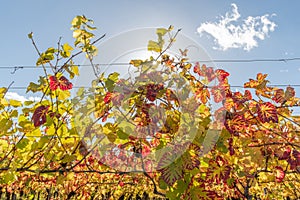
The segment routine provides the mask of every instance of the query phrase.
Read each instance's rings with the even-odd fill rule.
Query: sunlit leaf
[[[224,70],[220,69],[217,69],[215,72],[218,80],[221,82],[223,82],[229,75],[229,73]]]
[[[136,67],[140,66],[143,62],[143,60],[131,60],[130,63],[131,64]]]
[[[20,107],[22,104],[22,102],[17,100],[11,99],[10,98],[9,102],[11,106],[16,107]]]
[[[265,102],[267,103],[256,104],[258,105],[256,106],[258,111],[258,117],[263,123],[268,122],[273,122],[277,123],[278,122],[278,118],[277,111],[275,106],[269,102]]]
[[[220,101],[224,100],[225,96],[225,91],[223,87],[218,86],[214,86],[213,88],[212,86],[211,92],[214,98],[214,101],[217,103],[222,102]]]

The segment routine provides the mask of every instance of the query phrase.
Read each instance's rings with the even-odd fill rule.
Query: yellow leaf
[[[18,107],[22,105],[21,101],[11,99],[9,102],[11,106],[16,107]]]
[[[79,75],[79,70],[78,66],[72,66],[71,68],[73,73],[76,75]]]
[[[82,30],[76,30],[74,31],[73,32],[73,36],[74,38],[78,38],[82,33]]]
[[[66,91],[59,91],[58,98],[58,100],[64,100],[70,97],[71,93],[70,95],[70,91],[64,90]]]
[[[32,39],[33,35],[33,32],[32,32],[28,34],[28,38],[31,39]]]
[[[158,43],[154,41],[150,40],[148,44],[148,50],[150,51],[161,52],[162,50],[162,49]]]
[[[6,107],[7,106],[9,105],[8,101],[5,99],[1,99],[1,103],[0,104]]]
[[[132,60],[131,59],[130,64],[136,67],[140,66],[143,62],[142,60]]]
[[[168,30],[164,28],[159,28],[156,30],[156,34],[164,36],[162,35],[165,35],[168,31]]]

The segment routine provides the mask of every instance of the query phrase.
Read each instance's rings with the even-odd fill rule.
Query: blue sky
[[[62,36],[64,42],[72,43],[72,34],[70,30],[70,22],[74,16],[83,14],[93,19],[98,29],[95,33],[99,36],[106,33],[106,41],[123,32],[144,27],[167,27],[172,24],[176,28],[182,28],[182,33],[201,45],[212,59],[251,59],[300,57],[300,41],[299,37],[300,21],[299,15],[300,1],[295,0],[285,1],[278,1],[264,0],[242,1],[192,0],[188,1],[178,0],[151,1],[129,0],[119,1],[115,0],[107,1],[98,0],[82,1],[75,0],[71,1],[60,1],[56,0],[48,1],[35,0],[21,1],[2,1],[0,9],[1,24],[0,39],[1,43],[0,54],[0,67],[35,65],[37,55],[26,34],[32,31],[39,47],[42,51],[51,46],[55,46],[59,37]],[[234,85],[240,85],[250,78],[254,78],[258,72],[268,73],[272,84],[300,84],[300,61],[291,61],[289,62],[266,62],[244,63],[216,63],[216,67],[225,69],[231,73],[230,82]],[[12,86],[25,86],[31,81],[35,81],[41,71],[37,69],[28,69],[18,70],[15,74],[11,74],[11,70],[0,69],[0,87],[8,86],[12,80],[16,82]],[[257,26],[252,32],[257,30],[257,35],[262,34],[262,20],[263,16],[276,26],[263,33],[263,40],[252,36],[244,21],[252,17],[256,19]],[[219,28],[213,30],[226,31],[231,27],[230,33],[249,37],[257,41],[257,47],[244,41],[236,40],[232,35],[228,38],[224,38],[224,34],[210,34],[211,28],[206,28],[204,24],[214,25]],[[222,30],[221,19],[231,19],[229,23],[225,25],[226,30]],[[24,91],[18,90],[12,91],[24,95]],[[197,33],[198,27],[202,27],[201,34]]]

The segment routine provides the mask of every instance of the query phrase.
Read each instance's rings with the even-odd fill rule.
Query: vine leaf
[[[274,96],[272,99],[273,100],[277,103],[281,103],[285,102],[285,98],[284,91],[283,89],[277,89],[276,91],[275,89]]]
[[[214,86],[213,88],[212,86],[211,92],[214,98],[214,101],[217,103],[221,102],[225,97],[225,92],[224,88],[223,88],[219,86]]]
[[[182,178],[183,178],[184,173],[183,172],[183,164],[181,159],[179,158],[177,158],[177,153],[166,152],[161,158],[158,164],[158,168],[159,170],[162,174],[162,178],[167,184],[171,186],[178,180]]]
[[[207,200],[212,199],[208,196],[208,192],[204,190],[204,184],[201,184],[200,187],[194,187],[190,188],[189,192],[187,194],[186,199],[188,200],[192,200],[205,199]]]
[[[258,104],[256,105],[258,112],[258,116],[261,121],[261,122],[265,123],[266,122],[273,122],[277,123],[278,122],[278,118],[277,111],[275,106],[269,102],[265,102],[267,103]]]
[[[186,143],[185,145],[178,145],[176,146],[174,151],[172,152],[169,151],[163,154],[158,164],[158,168],[161,173],[162,173],[162,178],[167,184],[171,186],[178,180],[182,178],[183,178],[185,169],[186,170],[191,170],[200,165],[199,157],[201,148],[194,144],[190,144],[188,147]],[[184,149],[188,149],[184,152],[181,150],[186,150]]]
[[[63,76],[62,76],[58,79],[54,76],[50,76],[49,81],[50,79],[50,88],[51,90],[55,90],[59,88],[58,87],[62,90],[68,90],[72,89],[73,85],[68,79]]]
[[[35,127],[37,127],[43,125],[46,121],[46,115],[48,111],[49,107],[50,106],[46,106],[42,105],[42,106],[37,107],[33,114],[32,119]]]
[[[284,95],[287,101],[288,99],[289,101],[289,99],[294,97],[295,96],[295,92],[294,88],[293,88],[289,86],[289,87],[286,88],[285,95]]]
[[[190,144],[188,151],[185,152],[182,157],[183,163],[185,169],[191,170],[195,168],[200,165],[199,157],[200,155],[201,150],[200,147],[195,144]]]
[[[223,82],[230,74],[227,72],[221,69],[217,69],[215,72],[218,80],[219,82]]]

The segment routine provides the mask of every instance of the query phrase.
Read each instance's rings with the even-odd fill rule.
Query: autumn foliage
[[[36,65],[44,69],[44,75],[39,77],[38,83],[31,82],[26,91],[41,95],[41,100],[22,102],[5,98],[9,88],[0,88],[0,197],[8,196],[29,199],[45,198],[60,199],[132,199],[140,197],[147,199],[155,198],[170,199],[273,199],[300,199],[300,146],[299,135],[300,117],[293,114],[293,108],[300,105],[300,101],[292,87],[283,88],[269,87],[266,74],[258,73],[256,79],[249,79],[240,91],[233,90],[229,83],[230,74],[224,70],[210,67],[203,63],[189,63],[188,52],[180,50],[180,57],[175,57],[166,53],[179,31],[174,33],[173,27],[157,29],[157,40],[150,40],[147,48],[158,56],[144,60],[135,59],[128,62],[135,70],[135,78],[121,78],[118,72],[96,74],[90,88],[79,88],[75,96],[70,95],[74,88],[73,78],[79,76],[79,68],[74,62],[74,57],[84,54],[95,69],[93,59],[97,53],[95,45],[102,37],[94,40],[92,21],[84,16],[76,16],[72,22],[73,36],[75,40],[73,47],[60,41],[57,48],[49,48],[44,52],[39,51],[34,41],[32,33],[28,35],[39,55]],[[212,109],[212,104],[218,105],[218,109]]]

